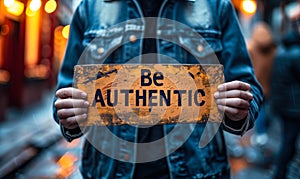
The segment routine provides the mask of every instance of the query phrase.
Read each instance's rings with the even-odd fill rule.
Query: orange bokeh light
[[[17,1],[13,1],[11,5],[7,7],[7,12],[13,15],[18,16],[19,16],[23,13],[24,9],[24,4],[21,2]]]
[[[57,163],[59,167],[58,171],[57,172],[57,177],[68,178],[76,169],[75,163],[78,159],[77,156],[74,155],[68,152],[67,152],[59,159]]]
[[[254,0],[243,0],[241,3],[241,9],[243,13],[247,14],[252,15],[256,12],[257,8],[257,2]]]

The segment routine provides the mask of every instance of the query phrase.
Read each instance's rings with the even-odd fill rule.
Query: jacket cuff
[[[70,142],[75,139],[81,137],[83,134],[80,128],[78,127],[74,129],[68,129],[64,127],[64,126],[60,124],[60,127],[62,134],[67,141]]]
[[[238,121],[234,121],[230,119],[227,117],[225,117],[225,120],[223,122],[223,126],[225,129],[227,131],[234,134],[239,135],[244,135],[249,128],[250,124],[250,114],[248,113],[247,117],[245,119]]]

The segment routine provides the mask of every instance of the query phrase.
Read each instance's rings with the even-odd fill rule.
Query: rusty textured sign
[[[159,64],[151,65],[133,64],[119,65],[115,64],[99,65],[77,65],[74,69],[74,86],[88,94],[88,100],[90,104],[88,114],[88,118],[86,122],[81,122],[80,125],[88,126],[93,125],[103,126],[104,125],[121,125],[125,124],[136,125],[150,125],[163,124],[186,123],[194,123],[205,122],[209,119],[212,121],[221,121],[222,117],[217,108],[213,95],[217,90],[217,86],[224,82],[223,69],[223,65],[183,65],[177,64],[171,65]]]

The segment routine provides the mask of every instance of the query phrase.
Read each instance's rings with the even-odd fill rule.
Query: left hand
[[[214,93],[214,96],[219,110],[225,113],[226,116],[230,119],[234,121],[238,121],[243,119],[247,117],[250,106],[251,100],[253,99],[253,95],[250,93],[251,89],[251,86],[247,83],[239,81],[231,81],[233,82],[229,82],[219,85],[218,87],[218,91]]]

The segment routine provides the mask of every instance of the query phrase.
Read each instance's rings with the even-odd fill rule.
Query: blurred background
[[[59,128],[52,118],[52,100],[57,76],[64,54],[69,32],[69,26],[74,10],[81,0],[0,0],[0,140],[1,144],[0,151],[0,178],[80,178],[78,167],[80,163],[80,157],[82,141],[78,139],[69,144],[61,137]],[[299,0],[232,0],[237,12],[258,79],[264,88],[266,101],[262,113],[254,128],[243,137],[226,134],[228,145],[228,152],[232,168],[233,178],[270,178],[274,173],[274,166],[277,160],[278,152],[281,143],[282,127],[279,116],[274,113],[270,103],[272,87],[272,71],[277,50],[281,43],[281,39],[291,26],[284,20],[293,16],[299,9]],[[300,145],[299,140],[295,142],[297,146],[296,155],[288,166],[288,178],[300,178]]]

